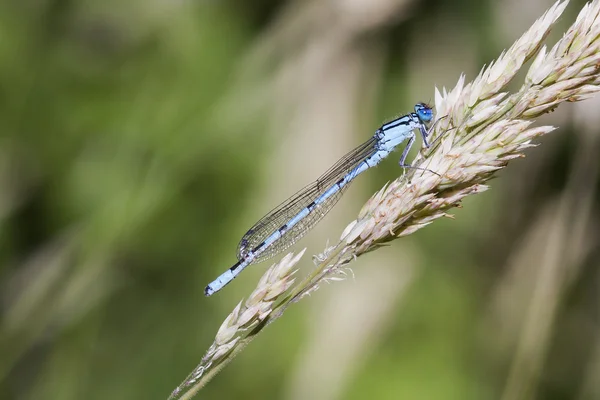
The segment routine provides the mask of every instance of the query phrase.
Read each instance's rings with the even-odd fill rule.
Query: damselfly
[[[417,103],[413,112],[382,125],[371,138],[344,156],[318,179],[301,190],[274,209],[252,226],[242,238],[238,246],[237,253],[238,262],[206,287],[205,294],[209,296],[220,290],[237,276],[247,266],[271,258],[294,244],[322,219],[337,202],[354,178],[368,169],[377,165],[385,158],[400,144],[407,141],[399,162],[402,167],[411,167],[404,162],[415,139],[414,129],[419,129],[425,146],[429,147],[427,140],[429,132],[427,127],[433,118],[432,108],[424,103]]]

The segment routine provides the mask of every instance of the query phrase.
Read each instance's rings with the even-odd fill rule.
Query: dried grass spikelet
[[[294,257],[288,255],[265,274],[256,289],[244,304],[240,303],[226,319],[201,363],[173,393],[170,399],[189,399],[268,324],[281,316],[288,307],[318,288],[320,283],[339,277],[349,263],[362,254],[374,250],[392,240],[411,234],[441,217],[449,216],[448,210],[458,205],[464,197],[487,190],[486,182],[511,160],[522,156],[522,150],[534,146],[531,141],[554,130],[551,126],[531,127],[534,118],[552,110],[565,101],[579,101],[600,92],[600,0],[593,0],[582,9],[576,21],[554,47],[548,50],[541,44],[569,1],[558,1],[520,38],[494,62],[482,70],[473,82],[466,84],[464,75],[460,77],[456,86],[450,91],[436,89],[435,102],[438,119],[431,137],[432,146],[421,153],[413,164],[437,173],[412,169],[406,174],[388,184],[368,200],[355,220],[344,229],[339,242],[314,258],[316,267],[305,279],[295,285],[292,269],[304,252]],[[536,56],[520,89],[514,93],[503,92],[525,62]]]
[[[282,294],[286,292],[295,281],[293,268],[304,254],[305,248],[295,256],[291,253],[287,254],[283,259],[269,268],[261,278],[256,288],[245,302],[240,301],[231,313],[227,317],[218,330],[214,341],[205,354],[200,363],[184,381],[174,390],[169,399],[184,399],[191,398],[203,385],[203,379],[209,373],[215,374],[222,367],[222,363],[231,359],[234,353],[240,350],[251,338],[255,329],[261,324],[266,322],[268,316],[273,311],[273,307]]]
[[[511,160],[522,156],[522,150],[533,146],[532,140],[554,130],[551,126],[531,127],[534,118],[552,110],[565,101],[577,101],[588,98],[600,91],[600,1],[594,1],[585,5],[576,21],[550,51],[540,44],[564,10],[568,2],[559,1],[534,23],[531,28],[494,62],[482,70],[473,82],[465,85],[465,75],[460,77],[456,86],[450,91],[436,89],[435,104],[439,120],[432,135],[434,145],[418,156],[415,165],[437,172],[440,176],[426,171],[414,170],[392,182],[377,193],[365,204],[356,220],[351,222],[344,231],[337,249],[330,248],[319,257],[324,259],[335,249],[339,255],[323,270],[333,273],[353,259],[398,237],[409,235],[441,217],[448,216],[447,211],[458,205],[465,196],[485,191],[488,187],[485,183]],[[537,54],[519,91],[512,94],[503,91],[525,62]]]

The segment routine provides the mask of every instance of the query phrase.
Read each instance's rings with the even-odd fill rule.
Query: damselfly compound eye
[[[427,105],[423,103],[420,103],[415,106],[415,112],[421,121],[425,123],[430,122],[433,118],[433,112],[432,108]]]

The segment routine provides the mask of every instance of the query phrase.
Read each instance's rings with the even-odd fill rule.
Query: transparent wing
[[[344,156],[318,179],[305,187],[267,214],[254,225],[248,231],[242,238],[238,246],[237,253],[238,260],[242,260],[247,252],[259,245],[267,238],[310,204],[318,197],[362,162],[377,151],[375,147],[377,140],[373,137]],[[349,184],[346,184],[341,190],[334,194],[312,210],[306,217],[286,232],[274,243],[256,258],[253,263],[261,262],[283,251],[294,244],[325,216],[328,211],[335,205]]]

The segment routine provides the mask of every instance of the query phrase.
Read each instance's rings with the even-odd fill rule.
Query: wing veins
[[[252,226],[242,238],[238,246],[237,256],[239,260],[243,259],[246,251],[253,249],[289,220],[305,208],[321,194],[367,158],[376,152],[375,145],[377,141],[376,137],[372,137],[345,155],[316,180],[304,187],[272,210]],[[289,230],[268,250],[257,256],[253,263],[265,260],[286,249],[297,241],[335,205],[348,185],[345,185],[339,192],[334,194],[319,207],[320,212],[314,212],[305,217],[305,219]],[[297,235],[292,240],[285,239]]]

